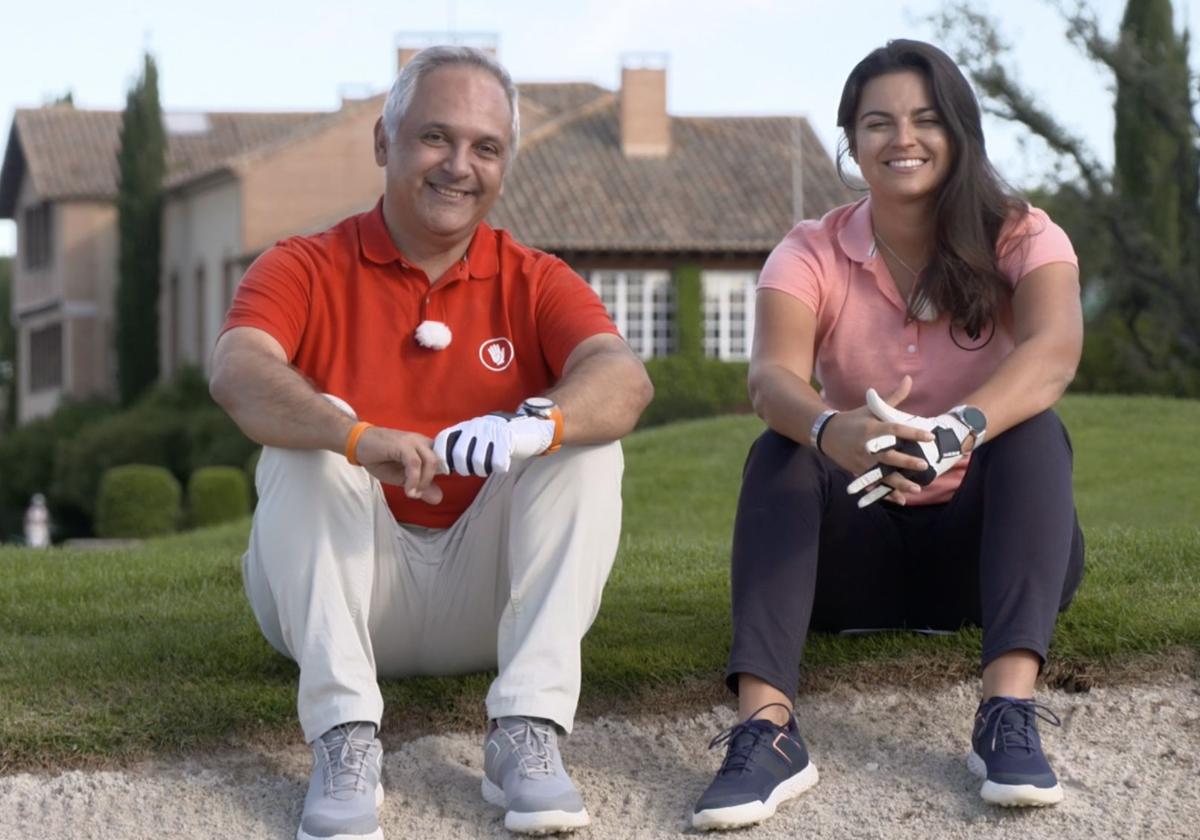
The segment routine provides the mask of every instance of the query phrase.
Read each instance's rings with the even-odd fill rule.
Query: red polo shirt
[[[401,255],[385,226],[380,202],[373,210],[346,219],[323,233],[280,241],[252,264],[239,286],[222,331],[246,325],[266,331],[282,345],[291,364],[311,380],[317,390],[344,398],[364,421],[432,436],[448,425],[495,410],[513,410],[527,397],[545,392],[560,377],[568,355],[580,341],[597,334],[617,332],[599,298],[585,282],[560,259],[516,243],[508,233],[480,223],[464,258],[433,287],[425,274]],[[399,522],[442,528],[453,523],[479,492],[482,478],[439,476],[444,498],[438,506],[407,498],[400,487],[384,485],[388,504]],[[418,324],[427,319],[445,322],[453,333],[449,346],[439,351],[421,347],[413,337]]]

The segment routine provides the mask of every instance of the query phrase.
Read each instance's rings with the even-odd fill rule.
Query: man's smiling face
[[[510,150],[512,115],[503,88],[488,71],[468,65],[447,65],[428,72],[417,84],[410,107],[398,125],[394,137],[388,137],[381,121],[376,127],[375,154],[386,175],[384,210],[388,226],[402,251],[412,258],[453,247],[469,238],[500,195]]]

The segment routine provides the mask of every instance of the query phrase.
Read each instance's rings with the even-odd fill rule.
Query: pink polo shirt
[[[900,408],[916,415],[935,416],[956,405],[990,377],[1014,347],[1011,307],[1006,299],[994,330],[988,329],[974,341],[958,327],[952,328],[945,314],[933,322],[905,322],[905,305],[876,247],[868,197],[855,203],[834,209],[818,221],[802,221],[774,248],[759,278],[758,289],[776,289],[798,298],[816,314],[815,374],[823,386],[823,397],[832,408],[847,410],[863,405],[868,386],[886,396],[907,373],[913,380],[912,391]],[[1046,264],[1061,262],[1079,265],[1068,236],[1042,211],[1033,207],[1021,223],[1002,232],[1000,251],[1012,235],[1029,233],[1028,238],[1001,258],[1000,267],[1014,288],[1025,275]],[[916,505],[946,502],[960,484],[968,462],[965,458],[910,501]]]

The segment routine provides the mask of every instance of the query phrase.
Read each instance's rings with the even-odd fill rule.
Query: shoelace
[[[518,727],[501,729],[512,743],[524,776],[549,775],[554,773],[553,759],[549,745],[554,736],[551,725],[539,724],[524,720]]]
[[[771,703],[761,707],[750,715],[747,719],[721,732],[710,741],[708,749],[714,749],[728,743],[730,748],[717,775],[725,775],[729,773],[748,771],[752,764],[752,756],[759,743],[765,740],[769,733],[759,727],[750,725],[756,721],[756,716],[765,709],[775,705],[787,709],[791,714],[791,709],[781,703]],[[748,738],[740,739],[741,735],[748,735]]]
[[[325,758],[324,788],[326,796],[336,799],[345,799],[366,791],[367,756],[373,745],[373,740],[354,736],[356,728],[352,723],[336,726],[336,734],[318,741]]]
[[[1061,720],[1050,708],[1032,701],[1024,701],[1003,699],[990,707],[984,716],[983,725],[984,730],[991,724],[993,717],[998,719],[993,735],[991,747],[995,750],[998,742],[1006,754],[1018,749],[1028,754],[1034,752],[1035,717],[1055,726],[1061,726]],[[1005,713],[1013,709],[1017,714],[1005,717]]]

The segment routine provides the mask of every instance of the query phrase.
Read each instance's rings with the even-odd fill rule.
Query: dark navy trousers
[[[860,510],[845,488],[853,477],[825,456],[769,429],[755,441],[747,457],[734,530],[731,573],[733,638],[726,679],[735,692],[738,673],[751,673],[794,698],[807,632],[870,628],[956,630],[968,624],[983,627],[982,664],[1010,650],[1029,649],[1045,660],[1057,616],[1069,604],[1083,575],[1084,545],[1073,502],[1071,444],[1058,415],[1048,409],[989,441],[974,453],[959,491],[945,504],[903,507],[882,502]]]

